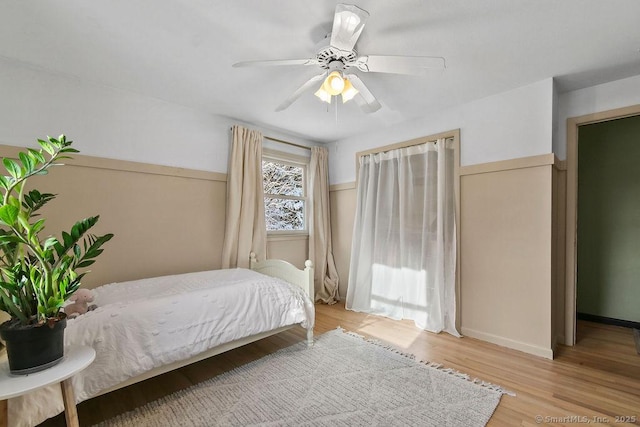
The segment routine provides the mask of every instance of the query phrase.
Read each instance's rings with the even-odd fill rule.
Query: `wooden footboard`
[[[288,262],[283,260],[273,259],[269,259],[262,261],[257,261],[256,254],[252,252],[250,255],[250,269],[269,276],[279,278],[287,282],[301,287],[313,302],[315,298],[314,281],[314,270],[312,261],[306,259],[304,271],[299,269]],[[307,329],[307,346],[313,345],[313,329]]]

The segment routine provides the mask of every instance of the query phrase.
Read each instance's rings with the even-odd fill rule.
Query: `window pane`
[[[264,190],[265,194],[299,196],[304,196],[303,191],[303,168],[271,161],[262,161]]]
[[[300,200],[296,200],[275,198],[265,197],[265,212],[266,226],[268,231],[283,230],[304,230],[304,201]]]

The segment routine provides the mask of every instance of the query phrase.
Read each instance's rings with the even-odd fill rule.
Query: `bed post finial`
[[[253,269],[254,265],[257,263],[256,254],[255,252],[251,252],[250,255],[250,269]]]
[[[307,293],[313,302],[315,300],[314,277],[314,273],[313,262],[310,260],[305,260],[305,267],[304,271],[306,275],[307,279]]]

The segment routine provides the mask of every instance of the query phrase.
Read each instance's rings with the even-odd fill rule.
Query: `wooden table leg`
[[[73,390],[72,382],[71,378],[61,381],[61,386],[63,399],[64,403],[66,423],[68,427],[79,427],[79,423],[76,406],[75,397]]]
[[[0,427],[7,427],[8,425],[8,400],[0,400]]]

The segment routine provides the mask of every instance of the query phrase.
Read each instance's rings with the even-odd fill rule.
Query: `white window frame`
[[[298,200],[302,200],[304,204],[303,211],[303,230],[267,230],[267,237],[299,237],[308,236],[309,232],[309,227],[310,203],[308,191],[308,172],[309,158],[275,150],[267,149],[263,149],[262,161],[263,160],[302,168],[303,180],[302,178],[303,192],[303,197],[272,194],[265,193],[264,197]]]

